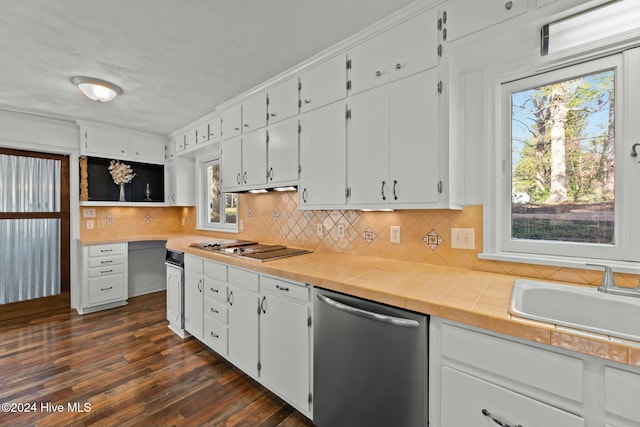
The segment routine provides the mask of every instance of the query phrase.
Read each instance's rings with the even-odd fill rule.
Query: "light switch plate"
[[[390,226],[390,243],[394,243],[398,244],[401,243],[401,227],[399,226]]]
[[[316,233],[318,237],[322,237],[324,233],[323,227],[322,223],[318,223],[316,226]]]
[[[86,218],[94,218],[96,217],[96,213],[95,208],[83,208],[83,217]]]
[[[94,229],[94,221],[92,220],[87,220],[86,223],[86,228],[89,229]]]
[[[345,237],[345,225],[341,223],[337,225],[337,234],[339,238],[341,238]]]
[[[475,230],[472,228],[451,228],[451,247],[454,249],[475,249]]]

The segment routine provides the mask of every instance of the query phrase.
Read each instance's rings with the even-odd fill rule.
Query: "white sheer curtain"
[[[57,218],[17,218],[0,220],[0,304],[59,294],[61,281],[60,276],[60,244],[61,220]],[[0,213],[33,213],[60,212],[61,162],[58,160],[0,154]]]

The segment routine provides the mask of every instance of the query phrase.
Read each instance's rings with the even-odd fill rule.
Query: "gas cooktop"
[[[263,244],[254,241],[238,240],[220,240],[217,241],[193,243],[190,246],[214,252],[256,260],[261,262],[310,253],[313,252],[308,250],[293,248],[289,248],[283,245]]]

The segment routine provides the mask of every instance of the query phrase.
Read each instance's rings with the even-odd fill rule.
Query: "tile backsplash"
[[[529,277],[593,285],[598,285],[602,274],[597,271],[528,264],[481,260],[477,256],[482,250],[482,235],[483,213],[482,206],[468,206],[459,211],[447,210],[405,210],[386,212],[372,212],[352,210],[302,211],[298,209],[298,196],[296,192],[282,193],[272,192],[264,194],[240,194],[238,220],[242,226],[238,234],[233,234],[233,238],[256,240],[263,243],[275,243],[318,251],[362,255],[504,273]],[[159,208],[140,208],[96,207],[96,218],[81,218],[81,237],[93,238],[185,232],[225,238],[230,238],[229,233],[208,232],[196,229],[196,209],[179,207]],[[451,228],[474,229],[475,249],[452,249],[451,244]],[[617,284],[625,286],[635,286],[638,279],[636,275],[616,274]],[[401,243],[390,243],[391,226],[400,226]],[[87,219],[94,219],[95,229],[86,229]]]

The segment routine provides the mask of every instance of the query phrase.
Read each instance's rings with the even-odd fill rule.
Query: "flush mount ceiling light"
[[[122,89],[116,85],[110,82],[95,78],[83,76],[76,76],[71,79],[72,83],[80,89],[84,95],[93,100],[99,102],[107,102],[113,100],[118,95],[122,93]]]

